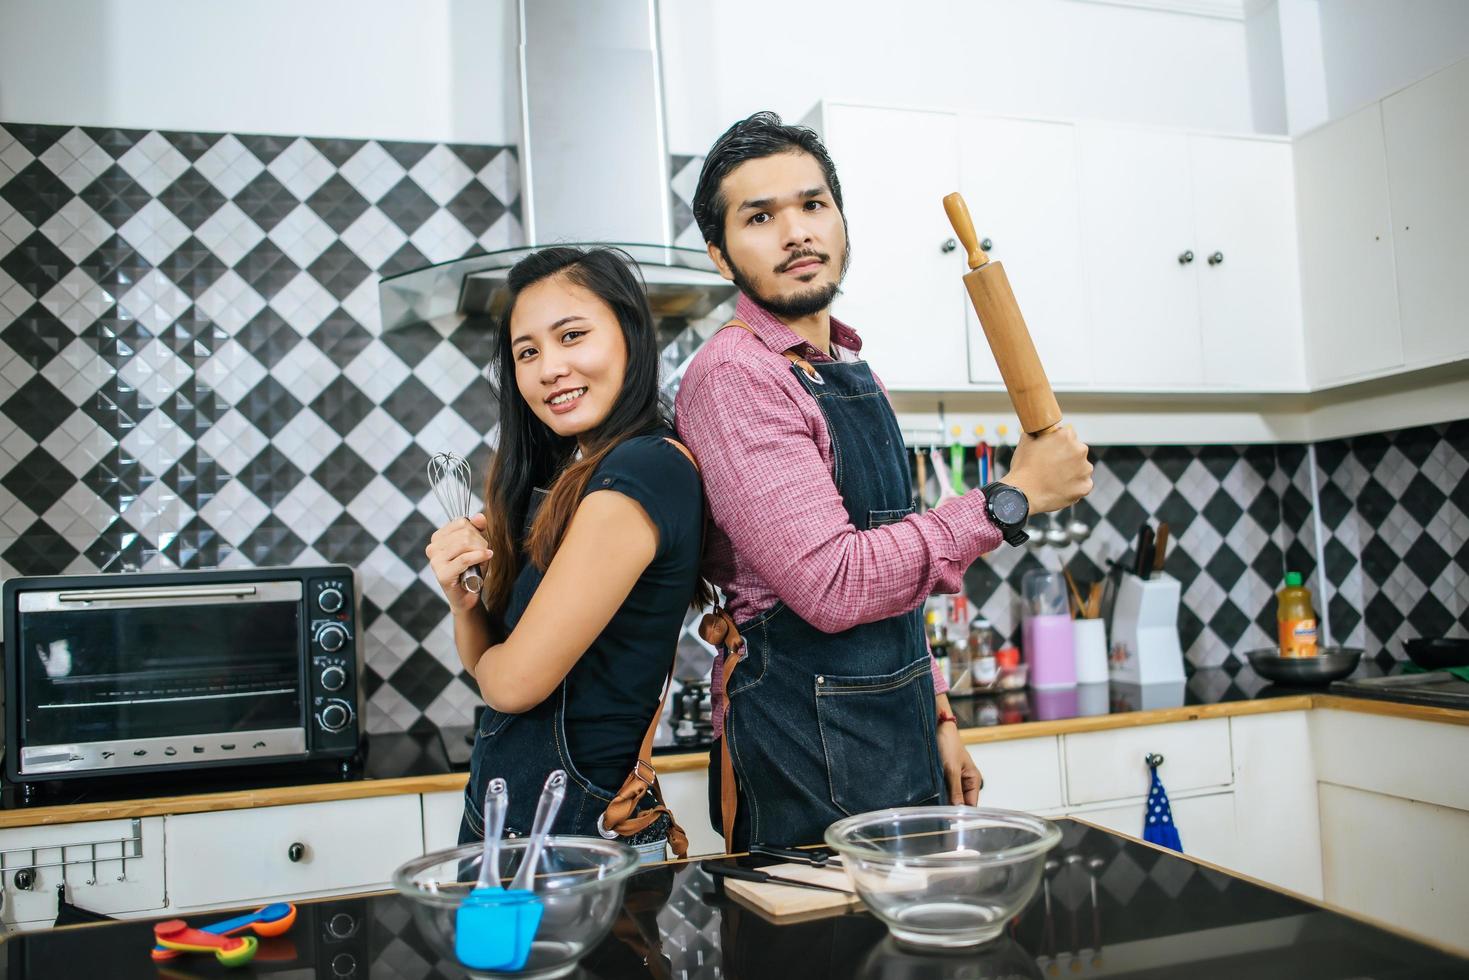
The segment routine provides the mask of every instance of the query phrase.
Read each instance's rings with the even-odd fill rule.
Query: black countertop
[[[578,978],[630,978],[802,980],[865,978],[1038,978],[1052,976],[1160,978],[1432,978],[1469,976],[1469,962],[1335,912],[1086,825],[1062,819],[1063,841],[1051,855],[1059,869],[1001,939],[967,953],[944,956],[903,951],[888,937],[881,923],[862,911],[794,925],[775,926],[729,899],[696,864],[661,864],[633,875],[615,929],[580,965]],[[420,933],[409,899],[381,894],[301,903],[297,922],[285,936],[263,941],[254,963],[228,971],[208,956],[188,955],[161,968],[149,959],[152,919],[6,936],[0,955],[8,980],[52,980],[56,978],[281,977],[459,978],[466,975],[451,957],[445,957]],[[192,924],[208,924],[224,914],[189,915]]]

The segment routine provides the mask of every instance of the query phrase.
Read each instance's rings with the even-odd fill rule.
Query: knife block
[[[1147,580],[1126,573],[1118,587],[1113,613],[1109,659],[1110,681],[1143,685],[1159,683],[1180,683],[1184,681],[1183,658],[1178,630],[1178,618],[1181,590],[1179,581],[1163,572]]]

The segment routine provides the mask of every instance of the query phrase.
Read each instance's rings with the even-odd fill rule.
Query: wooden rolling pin
[[[1024,431],[1033,435],[1054,427],[1062,420],[1062,414],[1021,313],[1001,262],[991,262],[981,248],[966,204],[961,194],[955,191],[942,200],[950,222],[967,255],[970,271],[964,275],[964,282]]]

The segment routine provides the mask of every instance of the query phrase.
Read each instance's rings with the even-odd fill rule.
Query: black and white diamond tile
[[[1332,637],[1338,643],[1365,648],[1384,663],[1405,657],[1401,641],[1417,636],[1469,636],[1469,420],[1326,442],[1316,446],[1325,570]]]
[[[372,624],[364,638],[372,681],[367,723],[374,730],[406,728],[424,716],[439,723],[467,723],[478,694],[460,673],[436,589],[419,568],[422,542],[441,519],[420,472],[429,453],[451,446],[470,453],[481,469],[494,438],[494,409],[481,370],[487,350],[480,338],[425,334],[380,339],[376,284],[381,273],[522,243],[518,164],[513,147],[429,144],[0,124],[0,575],[342,561],[358,566]]]

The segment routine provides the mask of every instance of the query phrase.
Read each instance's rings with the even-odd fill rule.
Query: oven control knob
[[[345,686],[347,679],[346,671],[342,667],[333,665],[323,669],[320,675],[320,685],[327,691],[333,692],[341,690]]]
[[[351,914],[346,912],[338,912],[327,921],[327,931],[334,939],[346,939],[354,935],[357,930],[357,922]]]
[[[327,587],[320,592],[317,600],[320,609],[327,613],[336,613],[342,609],[344,601],[343,593],[335,587]]]
[[[320,719],[322,727],[330,732],[338,732],[347,726],[351,719],[351,710],[344,702],[334,700],[328,703],[321,711]]]
[[[347,639],[347,633],[344,627],[334,623],[329,623],[319,631],[317,638],[319,644],[326,652],[335,652],[342,649]]]

